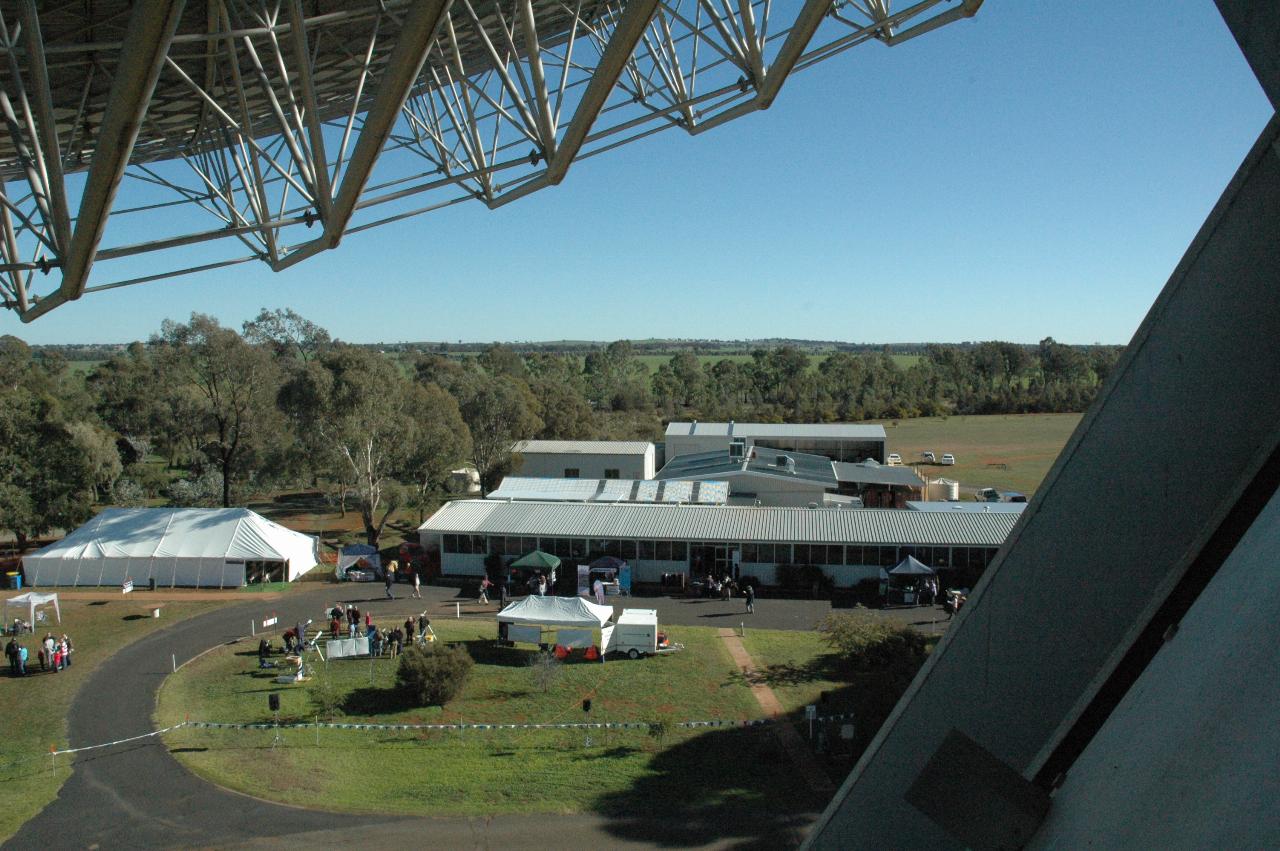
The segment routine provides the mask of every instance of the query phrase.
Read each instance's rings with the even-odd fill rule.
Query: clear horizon
[[[26,326],[5,311],[0,330],[34,344],[115,344],[147,339],[166,319],[204,312],[237,329],[262,308],[288,307],[351,343],[652,339],[804,339],[881,345],[907,339],[950,344],[994,339],[1032,344],[1045,337],[1079,345],[1127,343],[1272,111],[1211,1],[1169,8],[1152,0],[1129,3],[1025,4],[991,1],[975,16],[894,48],[863,46],[791,79],[772,108],[695,139],[669,132],[573,166],[564,184],[495,211],[470,203],[347,237],[341,246],[276,276],[258,264],[90,295]],[[155,271],[132,257],[112,263],[95,282]]]

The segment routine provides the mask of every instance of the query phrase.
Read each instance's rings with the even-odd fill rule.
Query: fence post
[[[455,617],[460,620],[460,602],[455,602]]]
[[[172,665],[173,667],[173,672],[176,673],[176,654],[171,654]]]

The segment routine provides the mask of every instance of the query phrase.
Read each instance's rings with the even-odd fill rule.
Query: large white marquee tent
[[[236,587],[245,583],[247,565],[254,563],[283,564],[283,576],[290,581],[317,565],[318,539],[278,525],[245,508],[203,509],[107,509],[61,540],[22,558],[26,581],[33,586],[85,586],[120,585],[128,578],[141,587],[154,577],[157,587]]]

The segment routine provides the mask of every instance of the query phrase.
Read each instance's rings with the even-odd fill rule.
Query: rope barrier
[[[341,722],[242,723],[185,721],[148,733],[99,744],[49,751],[52,756],[75,753],[119,745],[154,737],[183,728],[248,730],[327,729],[373,731],[443,731],[548,730],[650,729],[656,722],[587,722],[495,724],[474,723],[428,724],[345,723]],[[784,722],[785,719],[768,718],[764,719],[718,719],[675,722],[669,726],[688,729],[759,727]],[[841,721],[854,718],[852,713],[818,717],[816,721]]]

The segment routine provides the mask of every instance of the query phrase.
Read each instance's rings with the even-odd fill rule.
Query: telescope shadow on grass
[[[796,686],[820,680],[840,680],[841,674],[839,658],[834,654],[827,654],[816,658],[803,665],[797,665],[789,662],[773,664],[746,672],[738,671],[731,673],[721,687],[736,685]]]
[[[816,793],[802,782],[787,779],[796,775],[791,758],[779,743],[776,725],[758,727],[715,729],[679,740],[654,755],[647,772],[625,789],[602,794],[591,807],[606,818],[605,830],[621,839],[673,847],[696,846],[720,842],[737,849],[797,848],[833,793]],[[923,660],[913,659],[867,671],[848,670],[834,653],[806,665],[772,665],[760,673],[775,685],[798,685],[817,677],[842,684],[822,694],[817,701],[819,716],[831,718],[821,730],[828,746],[814,756],[837,788],[891,712]],[[806,738],[809,726],[800,708],[781,718]],[[852,724],[853,739],[845,739],[841,729]]]
[[[772,729],[758,727],[708,731],[680,741],[655,755],[647,772],[626,789],[604,794],[595,800],[592,808],[606,818],[605,831],[620,839],[669,847],[699,846],[728,841],[728,847],[770,849],[798,847],[809,824],[825,804],[825,797],[812,794],[803,784],[780,780],[792,774],[792,766]],[[715,772],[705,770],[710,764],[719,767]]]
[[[363,717],[399,713],[414,708],[415,704],[403,690],[393,687],[360,687],[350,692],[341,705],[342,710],[348,717]]]

